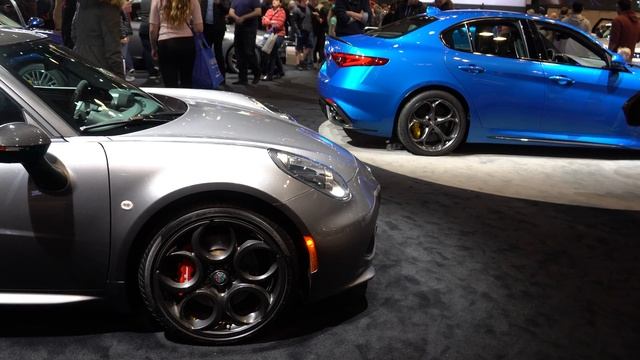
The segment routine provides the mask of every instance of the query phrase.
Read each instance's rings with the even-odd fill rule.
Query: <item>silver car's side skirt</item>
[[[488,138],[492,138],[498,140],[515,141],[531,143],[538,143],[560,145],[585,146],[595,147],[616,148],[620,148],[620,146],[607,144],[601,144],[589,142],[572,141],[554,140],[543,139],[529,138],[518,137],[500,136],[491,136]]]
[[[81,302],[100,299],[98,297],[81,295],[54,294],[34,293],[0,293],[0,304],[11,305],[42,305],[61,304]]]

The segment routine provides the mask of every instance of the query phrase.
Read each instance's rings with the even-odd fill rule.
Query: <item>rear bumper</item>
[[[329,99],[320,98],[319,103],[322,111],[325,117],[331,122],[336,125],[340,126],[344,128],[353,129],[353,124],[351,120],[342,109],[339,105],[334,102],[333,100]]]
[[[362,133],[377,136],[392,137],[397,101],[385,87],[374,82],[370,84],[369,76],[377,80],[378,75],[370,75],[371,71],[378,72],[382,69],[372,69],[368,67],[341,68],[340,71],[332,70],[327,70],[328,64],[332,61],[328,60],[322,67],[318,75],[318,90],[321,98],[320,105],[327,119],[340,126]],[[327,74],[332,71],[331,77]],[[353,79],[362,79],[359,82]],[[326,106],[330,104],[329,111]]]

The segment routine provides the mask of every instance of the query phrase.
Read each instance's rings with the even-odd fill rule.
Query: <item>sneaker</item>
[[[296,68],[301,71],[306,70],[307,70],[307,69],[306,65],[302,64],[298,64]]]
[[[127,75],[126,74],[125,79],[127,82],[131,82],[135,80],[136,78],[132,75]]]
[[[148,79],[153,80],[159,79],[160,75],[159,73],[151,73],[150,75],[149,73]]]

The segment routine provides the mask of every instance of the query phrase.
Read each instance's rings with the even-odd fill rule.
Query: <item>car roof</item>
[[[14,44],[46,38],[46,36],[38,34],[32,31],[20,29],[13,28],[4,26],[0,26],[0,46],[10,45]]]
[[[534,20],[540,21],[552,24],[557,24],[570,28],[588,35],[589,34],[569,23],[567,23],[557,19],[552,19],[538,14],[530,15],[525,13],[509,11],[497,10],[473,9],[462,9],[458,10],[452,10],[439,12],[433,15],[440,20],[457,21],[463,21],[481,18],[510,18]]]
[[[458,10],[453,10],[443,11],[435,14],[436,17],[441,19],[452,18],[463,19],[481,17],[499,17],[518,18],[525,19],[548,20],[554,20],[538,15],[529,15],[525,13],[509,11],[499,10],[473,9],[462,9]]]

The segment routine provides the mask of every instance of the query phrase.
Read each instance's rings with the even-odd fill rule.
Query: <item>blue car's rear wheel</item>
[[[168,331],[197,342],[219,344],[243,340],[259,331],[278,314],[289,296],[293,281],[294,271],[293,260],[294,248],[287,234],[274,222],[256,213],[243,209],[228,207],[212,207],[193,211],[175,219],[156,234],[143,257],[139,271],[139,283],[142,295],[150,311]]]
[[[438,90],[432,90],[417,95],[406,104],[400,113],[397,125],[397,135],[404,146],[411,152],[418,155],[434,156],[447,154],[455,149],[464,139],[467,127],[467,116],[464,108],[456,97],[446,92]]]

